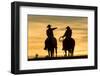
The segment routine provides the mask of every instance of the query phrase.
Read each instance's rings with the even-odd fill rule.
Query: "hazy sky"
[[[55,27],[59,28],[55,30],[54,31],[54,36],[56,37],[58,45],[58,54],[59,56],[64,54],[64,51],[62,51],[62,42],[59,42],[59,37],[63,35],[65,31],[65,28],[68,26],[70,26],[72,30],[72,36],[75,40],[76,44],[74,52],[74,55],[87,55],[88,53],[88,31],[87,27],[88,25],[88,18],[86,17],[65,16],[52,16],[36,15],[28,15],[28,57],[33,57],[37,54],[42,57],[47,55],[48,54],[46,50],[42,49],[44,48],[44,42],[47,37],[46,35],[47,25],[50,24],[52,25],[52,28]]]

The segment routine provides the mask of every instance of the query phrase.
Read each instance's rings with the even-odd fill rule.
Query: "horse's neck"
[[[66,37],[66,39],[72,39],[72,37]]]
[[[50,39],[55,38],[53,36],[51,37],[47,37]]]

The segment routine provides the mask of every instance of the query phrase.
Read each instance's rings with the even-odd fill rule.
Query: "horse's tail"
[[[54,38],[54,42],[53,40],[54,44],[54,45],[56,56],[57,58],[57,41],[55,37]]]
[[[72,37],[71,40],[72,38],[73,47],[75,47],[75,41]]]
[[[72,44],[73,44],[71,56],[73,56],[75,45],[75,41],[72,37]]]

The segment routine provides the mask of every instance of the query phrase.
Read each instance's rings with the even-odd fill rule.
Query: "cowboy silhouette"
[[[48,25],[47,28],[48,28],[46,32],[46,33],[49,39],[49,37],[54,37],[53,30],[58,29],[56,28],[51,28],[51,25]]]
[[[72,29],[68,26],[67,25],[66,30],[63,36],[61,37],[64,38],[62,37],[71,38],[72,34]]]
[[[64,56],[73,56],[74,53],[75,41],[72,37],[72,29],[68,26],[67,25],[66,30],[63,36],[60,37],[59,40],[62,38],[63,38],[63,42],[61,43],[63,43],[63,47],[62,50],[64,50],[65,54]]]
[[[53,30],[57,29],[57,27],[55,28],[51,28],[51,27],[50,23],[47,27],[49,29],[46,30],[46,34],[48,38],[47,37],[47,41],[49,39],[53,39],[54,36],[53,31]],[[46,50],[47,46],[46,48],[46,44],[45,42],[45,46],[44,50]]]
[[[47,39],[45,41],[45,45],[44,50],[48,50],[48,56],[50,57],[54,57],[54,52],[56,52],[56,57],[57,55],[57,41],[55,37],[54,38],[53,30],[58,29],[56,28],[51,28],[51,25],[48,25],[47,27],[48,29],[46,31]]]
[[[64,46],[64,41],[65,43],[66,41],[64,40],[69,39],[70,39],[72,35],[72,29],[68,26],[67,25],[66,30],[63,36],[62,37],[62,38],[66,37],[65,38],[63,41],[63,46]],[[62,49],[63,51],[64,49],[64,47]]]

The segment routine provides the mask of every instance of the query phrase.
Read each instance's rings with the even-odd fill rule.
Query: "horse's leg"
[[[53,41],[54,53],[56,56],[57,58],[57,41],[55,37],[53,40]]]
[[[50,57],[52,57],[52,51],[50,49]]]
[[[51,53],[51,57],[54,57],[54,49],[52,49]]]
[[[50,56],[53,57],[53,50],[51,48],[50,52]]]
[[[49,57],[52,57],[52,54],[50,49],[49,52]]]
[[[48,49],[48,55],[50,58],[50,51]]]
[[[57,48],[55,48],[56,56],[57,58]]]
[[[71,52],[72,50],[71,55],[72,57],[74,53],[75,41],[76,40],[72,39],[72,43],[73,47],[72,45],[72,49]]]
[[[70,50],[68,50],[68,56],[70,56]]]
[[[73,56],[74,50],[73,48],[71,51],[71,56]]]
[[[71,48],[69,51],[68,49],[68,56],[71,56],[72,52]]]
[[[52,49],[51,51],[51,58],[52,56]]]
[[[67,50],[65,50],[65,56],[67,56]]]
[[[52,55],[53,52],[51,50],[51,58],[53,54]]]
[[[53,52],[52,55],[53,53],[53,58],[54,56],[54,48],[52,52]]]

